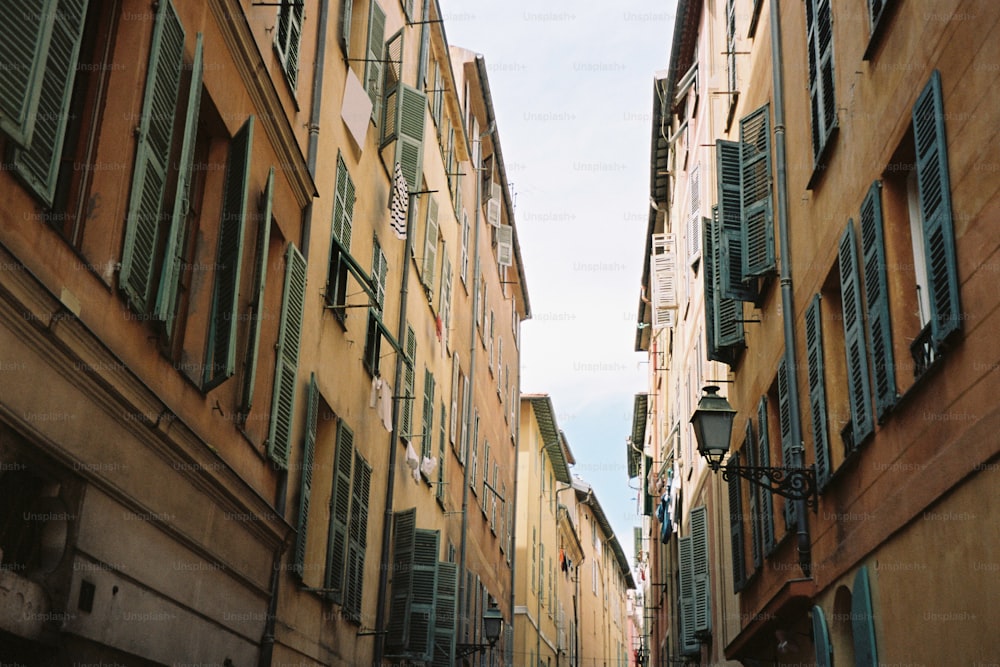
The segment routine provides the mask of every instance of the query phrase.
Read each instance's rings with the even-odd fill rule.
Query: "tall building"
[[[989,435],[1000,414],[988,397],[998,389],[997,354],[988,343],[997,303],[990,288],[996,236],[997,181],[987,147],[996,143],[997,111],[981,93],[997,80],[1000,46],[989,36],[1000,16],[993,4],[970,2],[867,2],[851,8],[824,0],[798,2],[726,0],[724,12],[702,1],[680,1],[669,68],[661,80],[654,130],[652,194],[658,210],[650,216],[646,283],[652,293],[641,309],[636,347],[663,358],[664,375],[651,374],[650,396],[667,394],[667,405],[651,409],[642,433],[643,475],[653,500],[666,501],[666,519],[680,523],[678,535],[650,541],[652,580],[667,592],[646,628],[655,664],[676,660],[876,665],[886,663],[987,663],[1000,649],[991,629],[1000,621],[988,601],[1000,592],[990,556],[1000,542],[992,520],[998,441]],[[778,468],[752,482],[739,476],[709,472],[693,447],[688,425],[701,385],[718,384],[736,412],[727,458],[730,465]],[[701,317],[684,323],[697,307],[683,302],[689,271],[681,250],[683,235],[696,239],[689,186],[694,168],[701,175]],[[806,470],[817,491],[804,499],[772,491],[791,470]],[[669,378],[689,366],[682,356],[702,342],[697,361],[724,364],[674,385]],[[700,327],[706,332],[691,346],[686,330]],[[674,462],[659,479],[658,459],[668,463]],[[673,420],[670,403],[683,405]]]

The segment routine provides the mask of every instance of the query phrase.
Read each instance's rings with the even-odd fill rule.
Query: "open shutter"
[[[159,4],[152,38],[143,105],[139,124],[135,163],[127,216],[119,283],[134,308],[141,313],[146,313],[152,294],[153,275],[161,234],[161,207],[166,186],[173,131],[183,59],[184,30],[170,0]]]
[[[731,475],[728,481],[728,495],[733,577],[734,594],[742,590],[746,581],[742,500],[742,487],[741,478],[737,475]],[[734,456],[736,465],[741,465],[740,452],[736,452]]]
[[[509,225],[500,225],[496,230],[498,266],[512,266],[513,262],[513,227]]]
[[[40,93],[37,102],[37,111],[31,115],[34,127],[30,140],[30,150],[14,149],[11,155],[14,168],[47,207],[52,207],[60,164],[81,39],[88,5],[87,0],[59,0],[44,66],[44,75],[32,74],[41,78]],[[28,64],[28,72],[0,72],[0,106],[0,121],[4,120],[7,104],[21,104],[30,94],[25,90],[26,98],[4,96],[8,76],[19,77],[31,72],[30,64],[19,60],[31,50],[26,48],[18,53],[18,67]],[[16,43],[15,36],[27,35],[29,40],[36,38],[48,17],[38,16],[38,25],[20,34],[16,32],[19,28],[6,22],[8,9],[2,9],[0,15],[8,32],[5,39]],[[13,3],[22,7],[21,12],[12,12],[18,19],[30,12],[29,3]],[[7,59],[6,45],[0,47],[0,61],[6,65],[12,61]]]
[[[879,664],[877,653],[873,610],[869,577],[866,565],[862,566],[855,576],[852,594],[851,621],[855,658],[855,666],[860,667],[875,667]]]
[[[721,263],[720,243],[721,227],[718,215],[719,211],[717,206],[712,208],[712,219],[705,219],[705,227],[711,228],[711,246],[707,246],[704,253],[706,257],[711,253],[713,266],[712,274],[713,288],[713,294],[717,304],[717,309],[715,321],[716,331],[716,341],[719,347],[726,349],[725,358],[726,363],[732,364],[738,351],[744,347],[743,307],[741,301],[724,297],[722,293],[721,277],[719,271]]]
[[[830,0],[805,0],[809,60],[809,87],[811,104],[813,153],[815,164],[819,164],[823,152],[837,122],[834,92],[834,73],[831,4]]]
[[[353,432],[342,420],[338,423],[336,447],[330,503],[330,515],[324,588],[327,589],[330,599],[336,604],[344,601],[344,579],[348,554],[348,528],[351,493],[351,483],[352,463],[354,459]]]
[[[936,69],[913,107],[913,123],[920,208],[923,222],[924,248],[928,270],[929,293],[931,310],[930,317],[933,343],[936,349],[954,332],[961,328],[961,315],[950,189],[950,183],[940,78],[940,74]]]
[[[345,250],[350,250],[353,213],[356,197],[355,187],[345,164],[342,154],[338,154],[338,160],[335,193],[335,201],[333,217],[333,236]]]
[[[400,427],[400,437],[409,442],[413,434],[411,429],[412,420],[415,374],[416,348],[417,344],[415,334],[411,326],[407,323],[406,348],[406,356],[404,372],[402,407]]]
[[[715,252],[706,253],[702,271],[704,302],[706,349],[706,359],[725,362],[726,357],[722,355],[718,341],[717,330],[718,304],[718,296],[716,292],[717,281],[715,277]],[[713,247],[713,241],[712,236],[714,224],[710,223],[703,226],[706,247]],[[718,216],[718,206],[712,206],[712,218],[714,222]]]
[[[833,647],[830,640],[828,628],[824,613],[821,607],[814,605],[811,610],[812,626],[812,633],[816,663],[816,667],[833,667]]]
[[[745,281],[751,278],[773,272],[775,268],[773,205],[771,182],[771,158],[769,106],[764,105],[740,120],[740,177],[743,255],[741,280]]]
[[[749,510],[751,529],[751,547],[752,563],[754,573],[762,565],[763,551],[759,494],[755,485],[749,485]],[[748,419],[746,425],[743,449],[746,453],[748,465],[752,467],[758,465],[755,439],[752,420]]]
[[[458,573],[457,564],[439,561],[437,565],[437,576],[435,610],[434,645],[432,667],[453,667],[456,638],[457,596]]]
[[[314,372],[310,378],[310,382],[308,391],[306,427],[305,431],[301,475],[299,509],[293,568],[300,580],[303,578],[305,558],[309,509],[315,445],[316,441],[319,394]]]
[[[828,435],[827,408],[825,393],[823,346],[820,306],[821,307],[820,296],[816,294],[805,312],[806,353],[807,361],[810,404],[817,483],[819,488],[823,488],[831,476],[831,455]]]
[[[711,631],[709,556],[708,529],[707,509],[705,505],[692,509],[690,515],[694,573],[695,619],[695,632],[699,637]]]
[[[296,2],[285,4],[281,4],[278,17],[275,46],[278,52],[285,73],[292,89],[296,88],[298,69],[298,63],[304,6],[303,2]]]
[[[422,419],[421,442],[420,450],[422,457],[430,457],[432,452],[433,424],[435,381],[433,375],[429,369],[425,367],[424,385],[422,411]]]
[[[411,660],[427,662],[433,659],[436,618],[435,612],[436,601],[439,541],[439,531],[433,530],[417,529],[415,534],[409,636],[407,652]]]
[[[384,11],[376,0],[371,0],[370,7],[368,29],[368,38],[364,74],[365,88],[373,105],[372,118],[378,122],[381,118],[385,26],[386,16]],[[410,191],[416,191],[411,186]]]
[[[650,260],[652,303],[652,322],[654,330],[675,325],[675,315],[678,304],[676,284],[676,267],[677,263],[676,246],[676,235],[671,233],[653,234],[651,239],[652,253]]]
[[[170,230],[167,234],[163,264],[154,313],[157,320],[161,321],[168,336],[172,335],[177,303],[178,285],[182,269],[187,217],[191,209],[191,186],[202,86],[203,36],[198,32],[190,82],[175,195],[171,218]]]
[[[416,528],[415,508],[395,512],[393,518],[393,547],[392,584],[389,608],[386,639],[386,656],[394,658],[403,657],[408,646],[414,574]]]
[[[350,515],[350,521],[344,603],[344,611],[347,618],[355,622],[360,622],[362,615],[364,570],[367,542],[367,531],[372,468],[356,451],[352,484],[352,497]]]
[[[452,363],[451,402],[450,415],[450,442],[455,445],[458,435],[458,425],[460,394],[460,385],[459,381],[460,373],[460,363],[458,351],[453,354]],[[462,458],[460,453],[459,455],[460,463]]]
[[[235,362],[240,282],[246,214],[248,201],[254,118],[252,114],[231,141],[223,191],[222,212],[219,230],[217,257],[204,383],[206,392],[234,374]]]
[[[880,421],[897,401],[892,342],[881,201],[880,195],[881,185],[876,181],[870,188],[860,209],[860,229],[867,314],[866,331],[874,378],[876,414]]]
[[[853,452],[874,429],[872,412],[862,308],[856,244],[853,219],[849,221],[839,245],[839,260],[846,360],[847,366],[849,400],[851,408],[853,442],[850,448]]]
[[[434,275],[436,263],[439,231],[438,218],[438,202],[432,195],[428,204],[425,233],[423,259],[421,273],[422,283],[429,289],[433,289],[435,275]]]
[[[766,489],[757,486],[758,504],[760,511],[761,544],[764,555],[769,556],[774,550],[776,546],[774,531],[773,495]],[[766,395],[762,396],[758,406],[757,465],[761,467],[770,467],[770,452]],[[761,480],[766,483],[770,482],[769,477],[765,476]]]
[[[500,185],[491,181],[490,184],[490,196],[486,203],[487,207],[487,219],[488,223],[495,227],[499,227],[501,223],[502,190]]]
[[[689,195],[690,213],[688,219],[687,244],[688,254],[688,263],[693,264],[700,258],[702,251],[702,232],[700,198],[700,165],[696,165],[689,171]]]
[[[281,316],[276,353],[276,360],[268,444],[268,456],[281,467],[287,467],[297,386],[298,361],[305,292],[306,272],[306,261],[294,245],[290,243],[286,255],[286,271]]]
[[[351,29],[354,0],[344,0],[342,3],[342,10],[340,22],[340,32],[341,46],[345,55],[349,55],[350,49]]]
[[[796,444],[792,441],[791,426],[791,397],[789,391],[788,372],[784,357],[779,361],[777,381],[779,412],[780,433],[783,465],[787,468],[793,467],[792,463],[793,449]],[[784,515],[787,532],[794,532],[796,525],[795,502],[789,499],[785,499],[784,506]]]
[[[694,548],[692,535],[678,538],[679,555],[680,611],[680,652],[684,655],[697,654],[700,650],[700,644],[695,635],[695,595],[694,572]]]
[[[23,0],[16,2],[0,2],[0,23],[5,29],[4,39],[0,41],[0,61],[4,66],[0,68],[0,129],[24,148],[31,148],[41,94],[43,77],[52,50],[50,46],[56,14],[56,0]]]
[[[741,208],[741,184],[740,143],[721,140],[716,141],[717,160],[718,212],[720,228],[717,240],[720,249],[717,269],[723,298],[745,301],[753,301],[756,297],[756,281],[746,283],[742,282],[744,254]]]
[[[400,163],[403,174],[407,181],[409,192],[415,192],[421,189],[424,128],[427,103],[425,94],[401,82],[398,85],[398,107],[399,129],[395,152],[395,161]]]
[[[402,69],[404,30],[402,28],[386,41],[383,53],[383,76],[381,87],[383,101],[382,110],[381,135],[380,150],[397,138],[399,129],[398,125],[399,113],[398,104],[399,94],[398,85],[402,78]]]
[[[275,167],[271,167],[263,195],[263,200],[260,215],[258,219],[255,252],[256,263],[251,304],[250,326],[246,364],[243,379],[241,406],[241,413],[247,415],[252,407],[256,372],[260,343],[260,331],[263,313],[272,211]]]

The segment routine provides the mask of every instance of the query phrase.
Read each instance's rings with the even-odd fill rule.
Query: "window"
[[[728,482],[728,494],[732,567],[733,573],[733,594],[740,592],[746,585],[745,549],[744,545],[742,483],[740,476],[732,475]],[[737,451],[733,454],[735,466],[742,465],[741,459],[744,451]]]
[[[847,444],[848,454],[857,449],[874,430],[867,356],[867,348],[863,318],[861,284],[860,280],[854,221],[850,219],[838,246],[838,252],[847,374],[851,422]]]
[[[406,332],[403,385],[402,390],[402,401],[399,430],[399,437],[408,443],[413,435],[412,428],[412,416],[414,408],[414,392],[416,361],[416,337],[411,325],[407,323]]]
[[[757,497],[758,523],[761,551],[764,556],[771,556],[777,545],[774,534],[773,515],[773,495],[762,487],[754,487]],[[770,444],[767,395],[762,395],[758,405],[758,411],[756,446],[755,450],[751,449],[753,456],[752,466],[770,467],[771,463]]]
[[[896,0],[866,0],[868,11],[870,34],[870,38],[864,54],[864,59],[868,60],[872,58],[880,40],[881,33],[884,33],[890,11],[896,3]]]
[[[423,425],[421,435],[421,446],[420,450],[422,459],[431,457],[433,450],[432,445],[432,441],[434,434],[433,428],[435,381],[433,375],[429,369],[425,367],[423,399],[423,414],[422,412]]]
[[[829,480],[832,470],[827,413],[828,406],[826,398],[825,370],[823,341],[821,299],[817,293],[807,308],[805,316],[806,351],[808,378],[810,412],[812,421],[814,463],[816,468],[817,487],[821,490]]]
[[[703,278],[705,299],[705,329],[707,348],[706,353],[708,359],[734,365],[745,347],[742,303],[738,300],[722,297],[721,273],[719,268],[722,264],[721,249],[722,244],[718,240],[721,233],[718,206],[713,206],[712,211],[712,218],[707,220],[703,230],[705,245]]]
[[[678,539],[680,561],[679,565],[680,585],[680,617],[681,653],[685,655],[700,653],[700,638],[711,632],[710,595],[710,587],[708,561],[708,546],[707,513],[705,505],[690,510],[690,535]]]
[[[369,12],[367,45],[366,49],[364,75],[363,79],[366,90],[373,105],[372,118],[377,123],[381,118],[384,47],[384,39],[386,15],[384,11],[376,0],[371,0]],[[411,191],[416,189],[411,187]]]
[[[373,375],[378,375],[380,371],[381,343],[382,337],[387,334],[382,321],[382,313],[386,290],[386,278],[388,270],[387,260],[376,237],[374,238],[371,277],[372,286],[374,291],[374,304],[369,309],[363,365]]]
[[[350,52],[351,30],[354,0],[343,0],[340,19],[340,42],[344,55],[348,56]]]
[[[304,10],[304,2],[290,2],[280,6],[275,34],[275,48],[279,57],[285,75],[292,89],[296,88],[298,72],[298,62]],[[347,13],[349,26],[349,9],[344,9]]]
[[[809,86],[812,126],[812,144],[815,170],[807,187],[811,187],[822,170],[824,155],[837,124],[836,107],[834,89],[833,38],[832,29],[831,0],[805,0],[809,65]]]
[[[736,21],[735,0],[726,0],[726,46],[728,91],[729,95],[730,113],[734,110],[738,99],[738,81],[736,67],[736,52],[737,48],[736,39],[736,29],[735,25]]]
[[[331,246],[331,252],[325,299],[327,306],[344,306],[347,302],[348,271],[353,271],[363,286],[369,281],[350,254],[353,214],[356,196],[354,184],[342,155],[338,151],[337,170],[335,185]],[[336,312],[341,320],[346,316],[346,311],[340,310]]]

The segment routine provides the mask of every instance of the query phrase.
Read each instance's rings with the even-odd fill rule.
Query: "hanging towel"
[[[369,408],[375,408],[378,406],[379,392],[382,382],[380,378],[376,376],[373,376],[370,393],[369,402]]]
[[[387,431],[392,431],[392,389],[387,381],[380,381],[379,398],[379,406],[378,410],[384,426]]]
[[[400,163],[396,161],[394,172],[394,183],[390,206],[390,225],[397,238],[402,239],[406,239],[407,225],[407,218],[409,199],[409,194],[407,182],[403,174]]]

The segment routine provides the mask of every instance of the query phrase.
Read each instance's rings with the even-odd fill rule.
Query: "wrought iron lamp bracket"
[[[724,481],[728,481],[735,475],[768,490],[772,493],[793,500],[805,500],[809,508],[816,512],[818,508],[818,496],[815,470],[813,466],[805,468],[769,467],[755,466],[739,466],[730,462],[721,467]]]

